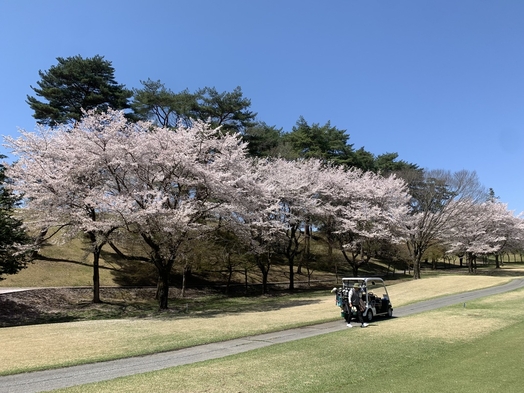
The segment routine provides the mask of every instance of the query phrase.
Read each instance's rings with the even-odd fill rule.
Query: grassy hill
[[[15,275],[6,276],[0,283],[0,287],[45,287],[68,286],[92,286],[92,267],[93,260],[88,241],[80,237],[67,241],[57,236],[54,242],[49,242],[42,247],[36,259],[25,269]],[[151,264],[138,260],[127,260],[118,255],[109,245],[105,245],[101,256],[100,267],[101,286],[148,286],[156,284],[156,270]],[[336,249],[330,260],[327,260],[327,247],[318,237],[311,247],[315,260],[309,267],[304,264],[300,272],[297,267],[302,262],[297,258],[295,280],[300,286],[309,280],[313,282],[336,282],[338,277],[352,275],[350,266]],[[188,286],[207,283],[219,285],[227,282],[227,270],[220,250],[212,250],[208,244],[200,243],[195,248],[189,259],[193,279],[188,282]],[[257,267],[245,262],[246,255],[232,255],[231,262],[234,266],[233,283],[239,285],[259,285],[262,281],[261,273]],[[269,281],[273,283],[285,283],[289,281],[286,260],[275,258],[275,262],[271,267],[269,273]],[[362,274],[385,275],[388,267],[376,261],[362,268]],[[145,257],[146,253],[138,243],[118,245],[127,255]],[[176,269],[173,276],[174,286],[181,285],[181,263],[175,265]]]
[[[89,242],[81,237],[66,241],[58,236],[53,242],[49,242],[42,247],[37,258],[28,267],[17,274],[6,276],[0,283],[0,287],[33,287],[92,286],[92,257]],[[101,286],[155,286],[157,275],[154,266],[138,259],[132,260],[122,259],[111,246],[105,245],[101,256],[100,267],[100,278]],[[308,286],[308,281],[314,286],[336,284],[341,277],[353,275],[350,267],[338,250],[333,250],[332,258],[327,257],[327,247],[320,236],[312,240],[311,248],[315,261],[307,268],[305,263],[299,272],[300,258],[295,263],[295,282],[298,287]],[[186,283],[186,287],[225,286],[228,273],[220,250],[213,250],[209,244],[202,242],[194,246],[194,250],[186,260],[192,265],[190,278]],[[234,269],[232,284],[242,288],[246,283],[253,289],[260,285],[263,279],[257,267],[245,262],[245,255],[234,255],[230,257]],[[380,276],[391,280],[409,277],[409,271],[405,272],[405,264],[400,262],[393,263],[372,259],[369,264],[363,265],[359,271],[360,276]],[[284,286],[289,282],[288,267],[285,260],[276,258],[269,272],[269,282],[280,283]],[[461,271],[458,261],[452,262],[434,264],[427,263],[422,266],[425,275],[435,274],[434,266],[438,270]],[[129,256],[145,257],[146,253],[138,242],[116,245]],[[173,287],[182,287],[182,262],[175,264],[172,280]],[[494,269],[493,263],[487,264],[480,263],[479,268],[484,272]],[[518,263],[514,256],[512,263]]]

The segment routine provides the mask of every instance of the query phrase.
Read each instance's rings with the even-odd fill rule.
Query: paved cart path
[[[264,334],[204,345],[168,352],[150,355],[51,370],[41,371],[0,377],[0,393],[31,393],[42,392],[94,382],[104,381],[120,377],[152,371],[223,357],[248,351],[259,348],[300,339],[347,329],[343,320],[311,326]],[[524,287],[524,278],[518,278],[506,284],[469,292],[446,296],[395,308],[394,317],[402,317],[460,303],[464,303],[482,297],[494,295]]]

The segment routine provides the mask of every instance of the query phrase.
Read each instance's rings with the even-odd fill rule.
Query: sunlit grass
[[[472,392],[521,392],[524,384],[524,310],[521,306],[524,299],[524,289],[510,293],[470,302],[466,308],[460,305],[413,316],[377,322],[367,329],[349,329],[334,333],[268,347],[225,358],[61,390],[60,392],[78,392],[87,393],[152,391],[161,392],[205,392],[212,393],[235,392],[316,392],[337,392],[356,391],[365,393]]]
[[[86,262],[86,264],[51,261],[38,261],[17,274],[6,276],[5,280],[0,282],[2,287],[48,287],[71,286],[93,286],[93,267]],[[115,285],[110,271],[103,268],[100,271],[100,284],[103,286],[111,286]]]
[[[275,299],[276,307],[267,311],[231,312],[205,314],[201,312],[197,317],[154,318],[115,320],[98,320],[56,324],[25,326],[0,329],[0,336],[3,346],[0,356],[0,374],[17,372],[118,358],[177,349],[205,343],[214,342],[250,335],[328,321],[339,318],[341,312],[334,305],[334,298],[329,293],[322,296],[307,297],[303,296],[294,299],[297,305],[293,307],[293,299],[289,297],[287,306],[278,304],[283,299]]]
[[[93,270],[92,263],[93,257],[87,242],[77,238],[69,241],[65,244],[60,243],[47,245],[39,251],[42,256],[49,259],[37,259],[15,275],[8,275],[0,282],[0,286],[5,287],[44,287],[67,286],[89,286],[93,284]],[[115,285],[110,269],[111,267],[102,258],[100,272],[100,281],[101,285]]]
[[[333,320],[340,320],[340,309],[335,306],[334,295],[327,293],[301,294],[287,297],[251,298],[228,298],[215,302],[213,312],[198,312],[189,317],[182,314],[170,317],[89,321],[6,328],[0,329],[0,339],[3,344],[0,353],[0,374],[11,373],[105,360],[170,350],[201,344]],[[390,286],[389,290],[394,307],[427,298],[485,287],[507,282],[510,278],[474,276],[447,276],[400,283]]]

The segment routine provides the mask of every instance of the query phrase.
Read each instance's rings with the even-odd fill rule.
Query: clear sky
[[[363,147],[375,155],[391,152],[399,152],[399,158],[428,169],[463,170],[476,171],[481,182],[518,214],[524,208],[524,0],[116,0],[0,0],[0,135],[18,135],[18,128],[34,130],[35,121],[25,99],[39,79],[38,72],[56,64],[56,57],[102,55],[114,65],[116,80],[130,88],[140,88],[140,80],[160,80],[174,92],[215,86],[218,91],[230,91],[239,86],[258,114],[257,119],[289,131],[301,115],[310,123],[330,124],[347,131],[355,148]],[[0,152],[9,156],[10,152],[0,146]]]

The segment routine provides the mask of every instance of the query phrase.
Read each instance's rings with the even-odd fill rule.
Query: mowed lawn
[[[355,328],[264,348],[220,359],[60,390],[56,392],[98,393],[145,392],[196,392],[217,393],[234,392],[309,393],[348,392],[375,393],[492,392],[519,393],[523,391],[524,379],[524,289],[479,300],[422,314],[395,319],[378,321],[365,329]]]
[[[521,391],[524,326],[524,291],[517,291],[462,305],[404,318],[377,321],[368,329],[349,329],[336,333],[267,348],[223,359],[64,390],[88,392],[133,392],[137,391],[182,392],[330,392],[347,391],[354,388],[359,392],[486,391],[492,380],[498,386],[505,386],[505,391]],[[6,374],[161,351],[325,321],[341,319],[332,294],[317,295],[308,298],[290,299],[290,306],[270,311],[169,320],[153,319],[76,322],[0,329],[0,337],[4,347],[0,354],[0,373]],[[446,294],[477,289],[507,282],[510,278],[478,276],[442,276],[390,285],[389,292],[395,306]],[[450,389],[443,388],[443,381],[450,385]],[[511,390],[516,382],[520,389]],[[500,373],[501,369],[512,371]]]

